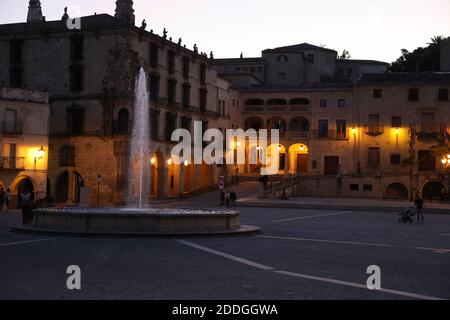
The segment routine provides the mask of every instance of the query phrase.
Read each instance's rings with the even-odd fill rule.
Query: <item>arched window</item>
[[[117,127],[119,135],[120,134],[128,134],[129,126],[129,112],[128,110],[124,108],[119,111],[118,116]]]
[[[297,117],[292,119],[291,120],[289,126],[290,131],[301,132],[309,132],[309,123],[308,119],[301,117]]]

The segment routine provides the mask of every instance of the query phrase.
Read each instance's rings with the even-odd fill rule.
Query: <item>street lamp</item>
[[[44,156],[46,152],[43,146],[41,146],[39,150],[37,152],[35,157],[34,158],[34,167],[36,170],[37,160],[41,160]]]

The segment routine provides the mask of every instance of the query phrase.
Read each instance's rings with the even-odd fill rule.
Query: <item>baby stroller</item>
[[[417,210],[415,207],[411,207],[404,210],[399,214],[400,218],[399,219],[399,223],[412,223],[414,222],[413,217],[417,214]]]

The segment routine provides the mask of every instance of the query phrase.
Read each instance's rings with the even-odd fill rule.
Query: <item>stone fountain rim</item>
[[[107,211],[113,209],[121,210],[121,207],[106,208],[108,207],[101,208],[97,207],[85,207],[83,208],[41,208],[34,210],[35,214],[69,216],[83,216],[124,217],[159,217],[163,218],[182,217],[186,218],[191,217],[228,217],[239,216],[239,211],[228,209],[221,209],[213,208],[209,209],[201,208],[203,209],[189,208],[178,208],[174,209],[170,208],[151,208],[156,212],[140,212],[131,210],[126,212],[113,212]],[[203,213],[171,213],[172,209],[174,211],[184,211],[205,212]],[[93,210],[93,212],[89,212],[86,210]]]

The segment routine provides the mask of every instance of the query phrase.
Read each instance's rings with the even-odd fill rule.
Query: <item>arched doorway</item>
[[[59,203],[65,203],[68,201],[69,183],[69,175],[67,171],[65,171],[59,175],[56,182],[56,202]]]
[[[27,191],[32,194],[31,195],[32,202],[34,202],[34,185],[32,181],[28,178],[25,178],[21,180],[20,181],[17,185],[18,203],[18,208],[20,208],[20,204],[21,200],[19,195],[25,191]]]
[[[408,189],[404,184],[400,183],[391,183],[387,188],[385,194],[385,198],[388,199],[399,199],[406,200],[409,198],[409,194]]]
[[[434,181],[435,182],[431,181],[427,183],[426,183],[423,189],[422,194],[422,198],[424,199],[433,200],[437,200],[441,198],[442,196],[446,191],[446,189],[444,185],[440,182]]]
[[[289,149],[290,173],[300,175],[308,172],[309,149],[306,145],[299,143],[292,145]]]

